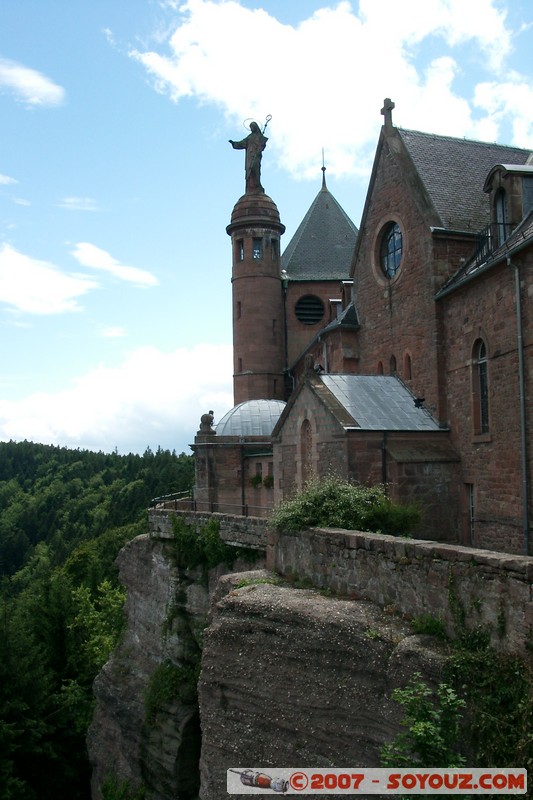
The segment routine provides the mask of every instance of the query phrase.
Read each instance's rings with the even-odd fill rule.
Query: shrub
[[[197,531],[193,526],[187,524],[180,517],[172,517],[173,535],[173,554],[178,568],[189,569],[199,566],[210,569],[220,564],[224,564],[231,567],[236,559],[241,558],[251,563],[257,560],[257,552],[244,547],[237,548],[226,544],[220,537],[220,526],[217,520],[212,519]]]
[[[145,698],[146,720],[149,724],[154,724],[158,712],[177,699],[185,705],[195,704],[197,696],[197,684],[200,668],[200,662],[199,657],[195,664],[178,665],[174,664],[168,659],[158,666],[151,677]]]
[[[465,703],[448,683],[440,683],[433,692],[422,680],[421,673],[415,673],[408,686],[403,689],[398,688],[393,691],[392,696],[404,709],[405,715],[402,721],[405,730],[396,736],[393,742],[384,746],[381,751],[381,766],[402,768],[425,767],[461,767],[464,763],[464,758],[458,750],[459,728]]]
[[[102,796],[103,800],[144,800],[145,796],[145,791],[142,787],[136,790],[133,789],[129,781],[120,781],[114,776],[108,775],[102,787]]]
[[[303,491],[290,500],[286,501],[273,511],[270,520],[270,526],[285,530],[298,530],[308,527],[333,527],[351,530],[371,531],[394,535],[408,534],[420,519],[420,512],[416,506],[395,504],[387,497],[383,486],[366,487],[333,477],[322,479],[316,479],[309,482]]]
[[[431,635],[446,640],[447,636],[445,625],[442,619],[428,614],[423,614],[415,617],[410,621],[415,634],[422,634]]]

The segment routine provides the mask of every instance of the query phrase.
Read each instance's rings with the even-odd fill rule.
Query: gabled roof
[[[483,189],[488,173],[497,164],[524,165],[531,154],[528,150],[496,144],[436,135],[397,128],[398,132],[439,217],[443,228],[453,230],[478,232],[489,222],[489,200]]]
[[[273,437],[278,436],[300,393],[307,387],[316,395],[328,410],[341,430],[420,432],[437,432],[443,430],[427,409],[418,406],[413,395],[403,383],[395,376],[371,376],[347,374],[324,374],[314,374],[299,384],[291,396],[272,433]]]
[[[353,427],[364,430],[431,431],[439,431],[439,425],[429,412],[415,404],[415,399],[409,390],[395,376],[377,376],[322,374],[320,378],[322,382],[353,420]]]
[[[330,192],[323,179],[322,187],[282,255],[282,268],[286,271],[290,281],[319,280],[344,280],[350,278],[350,264],[358,232],[356,227]]]

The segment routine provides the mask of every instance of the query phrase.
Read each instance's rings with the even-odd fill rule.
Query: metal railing
[[[477,234],[477,245],[473,259],[472,266],[478,265],[487,260],[492,253],[510,236],[516,225],[511,223],[490,223]]]
[[[229,514],[237,516],[250,517],[267,517],[274,507],[273,502],[271,505],[263,506],[247,504],[235,504],[192,500],[191,510],[201,512]]]
[[[159,506],[167,507],[167,504],[178,503],[188,499],[192,500],[192,494],[190,490],[186,491],[178,492],[163,495],[152,499],[149,506],[153,508]]]

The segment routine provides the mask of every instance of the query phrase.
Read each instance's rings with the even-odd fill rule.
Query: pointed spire
[[[321,169],[323,174],[322,179],[322,190],[327,191],[325,176],[326,169],[324,159],[324,148],[322,148],[322,165]]]

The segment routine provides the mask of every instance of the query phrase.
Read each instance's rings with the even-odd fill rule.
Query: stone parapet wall
[[[267,567],[287,577],[292,576],[309,581],[316,587],[358,599],[368,600],[399,614],[411,617],[426,615],[441,619],[449,635],[458,636],[462,626],[470,630],[480,627],[490,630],[492,644],[497,648],[515,652],[523,652],[533,645],[533,558],[428,541],[333,529],[314,529],[295,532],[270,532],[267,553]]]
[[[186,510],[156,509],[148,510],[149,533],[152,538],[168,539],[173,537],[172,518],[181,518],[187,524],[197,528],[207,524],[211,520],[217,520],[220,524],[220,536],[227,543],[264,551],[267,545],[267,519],[257,517],[246,517],[219,513],[197,512]]]

